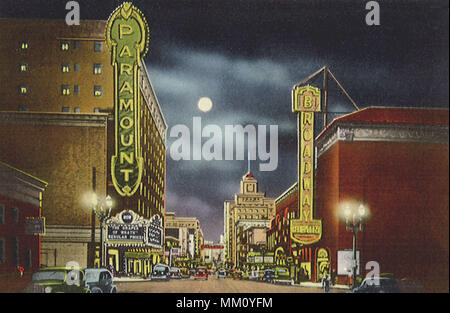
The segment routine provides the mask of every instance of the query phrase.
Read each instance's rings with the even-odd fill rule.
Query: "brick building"
[[[449,238],[449,182],[448,109],[390,108],[370,107],[336,119],[316,138],[317,161],[315,204],[315,218],[322,220],[323,228],[322,238],[318,243],[299,249],[293,244],[283,246],[287,258],[311,268],[310,280],[317,281],[325,269],[329,273],[340,268],[345,259],[338,259],[338,251],[352,250],[352,233],[346,230],[345,223],[338,218],[338,206],[345,201],[352,200],[364,203],[369,207],[370,217],[365,223],[364,230],[358,234],[358,244],[360,273],[363,277],[366,273],[366,264],[370,261],[378,262],[381,273],[392,273],[398,278],[410,278],[422,284],[427,292],[448,292]],[[289,223],[289,216],[298,205],[295,184],[277,199],[277,216],[272,222],[272,237],[288,238],[289,228],[282,226]],[[349,283],[346,273],[337,276],[338,282]],[[277,227],[284,230],[277,234]]]

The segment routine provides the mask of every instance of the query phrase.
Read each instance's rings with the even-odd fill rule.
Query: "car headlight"
[[[44,292],[47,293],[51,293],[52,292],[52,288],[50,286],[46,286],[48,287],[45,287]]]

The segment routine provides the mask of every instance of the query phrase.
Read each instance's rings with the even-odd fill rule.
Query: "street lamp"
[[[104,267],[104,245],[103,232],[104,222],[110,217],[111,211],[113,204],[112,198],[108,195],[103,200],[99,199],[95,192],[92,196],[91,203],[93,211],[98,219],[100,223],[100,267]]]
[[[353,282],[352,284],[352,288],[356,288],[357,262],[356,258],[357,244],[357,235],[358,231],[362,232],[364,228],[364,224],[367,220],[369,216],[369,209],[365,204],[357,202],[348,202],[341,204],[341,214],[345,220],[346,226],[346,231],[352,231],[353,235],[353,247],[352,254],[353,252],[352,261],[352,277]]]

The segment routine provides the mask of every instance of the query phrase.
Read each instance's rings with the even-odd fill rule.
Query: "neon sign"
[[[320,89],[308,85],[303,87],[296,88],[293,92],[293,97],[292,112],[299,114],[299,135],[300,139],[299,148],[298,185],[299,198],[298,196],[299,219],[291,220],[290,226],[292,239],[302,245],[307,245],[312,244],[320,240],[322,233],[322,220],[313,220],[314,180],[314,112],[320,112]]]
[[[138,188],[141,181],[144,161],[140,149],[140,136],[139,132],[140,114],[139,106],[141,98],[138,79],[142,59],[148,50],[149,32],[147,23],[142,13],[129,2],[125,2],[113,12],[108,21],[106,29],[106,41],[111,53],[111,61],[114,69],[115,115],[115,152],[111,160],[111,171],[113,183],[118,193],[123,196],[132,196]]]

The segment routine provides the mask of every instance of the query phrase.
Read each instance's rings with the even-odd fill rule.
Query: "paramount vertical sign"
[[[115,153],[112,157],[111,164],[112,181],[118,193],[123,196],[132,196],[138,188],[142,177],[143,167],[143,160],[140,148],[140,140],[139,130],[140,114],[139,105],[141,100],[138,78],[142,59],[148,50],[149,32],[147,23],[142,13],[129,2],[125,2],[113,12],[108,21],[106,29],[106,41],[111,53],[111,61],[114,69],[115,133]]]
[[[299,219],[291,220],[291,238],[302,245],[312,244],[320,240],[322,233],[322,220],[313,220],[314,214],[314,207],[313,203],[314,197],[314,112],[320,112],[320,89],[308,85],[296,88],[293,92],[293,112],[299,114],[299,123],[298,128],[299,144],[298,187],[299,199],[298,203],[299,211]]]

